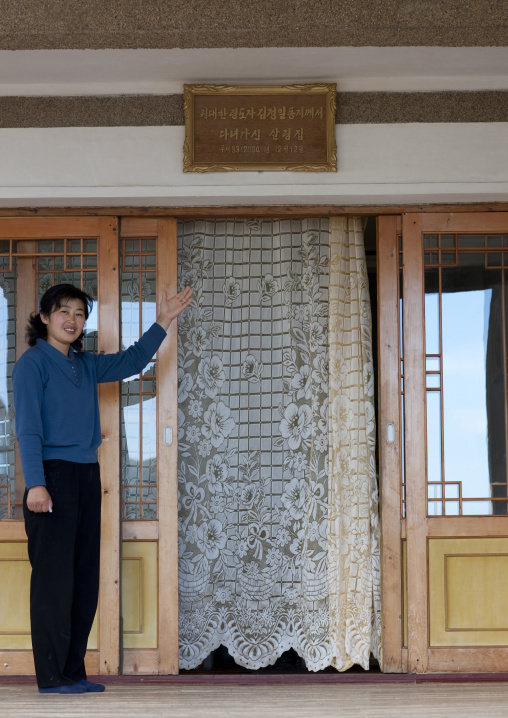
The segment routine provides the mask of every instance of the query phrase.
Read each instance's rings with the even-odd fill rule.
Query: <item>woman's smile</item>
[[[81,336],[86,321],[84,303],[79,299],[75,298],[63,299],[62,304],[48,315],[41,314],[41,319],[46,326],[47,334],[46,341],[67,356],[68,354],[70,345]]]

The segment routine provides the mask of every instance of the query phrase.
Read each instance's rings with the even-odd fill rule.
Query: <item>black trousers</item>
[[[53,513],[34,513],[27,508],[25,491],[24,508],[25,527],[28,538],[28,551],[32,569],[30,598],[31,632],[36,675],[39,688],[71,684],[86,677],[84,662],[88,638],[97,608],[99,583],[100,526],[101,491],[99,465],[76,463],[57,459],[44,462],[46,485],[53,502]]]

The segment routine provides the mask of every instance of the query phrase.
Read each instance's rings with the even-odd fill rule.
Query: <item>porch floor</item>
[[[508,701],[508,676],[441,677],[385,676],[374,680],[336,681],[310,680],[313,676],[276,676],[277,680],[267,680],[267,676],[252,676],[257,680],[221,680],[221,676],[210,676],[205,680],[157,679],[105,679],[106,693],[72,696],[39,695],[33,680],[11,679],[0,681],[0,701],[2,718],[138,718],[303,718],[365,718],[395,718],[410,715],[414,718],[451,718],[506,717]]]

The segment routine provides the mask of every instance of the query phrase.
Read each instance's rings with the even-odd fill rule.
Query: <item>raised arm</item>
[[[94,355],[98,382],[109,382],[121,380],[140,373],[155,354],[166,335],[167,330],[172,322],[192,301],[192,291],[189,287],[170,298],[167,297],[167,293],[163,292],[157,320],[136,342],[125,350],[116,354]]]

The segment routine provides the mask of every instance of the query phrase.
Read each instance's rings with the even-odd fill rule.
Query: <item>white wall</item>
[[[182,168],[183,127],[0,129],[0,207],[26,206],[149,205],[176,206],[274,204],[375,204],[507,201],[508,194],[508,123],[435,124],[337,125],[338,173],[251,172],[184,174]]]

